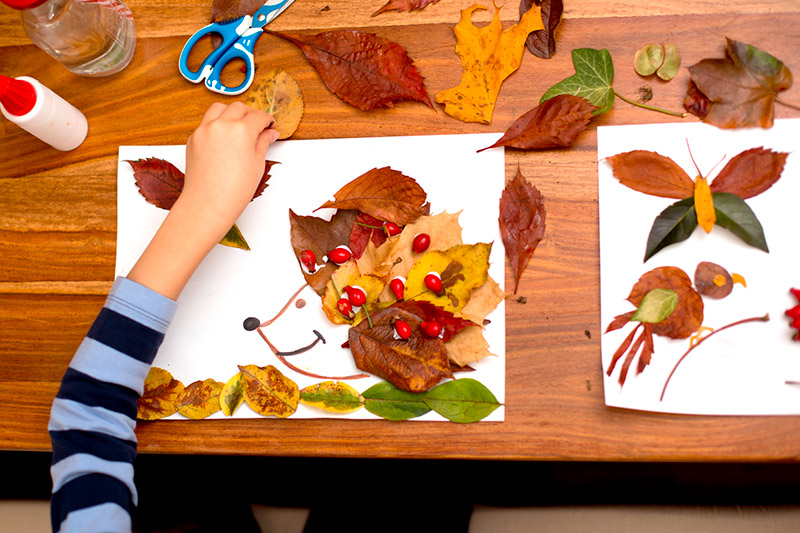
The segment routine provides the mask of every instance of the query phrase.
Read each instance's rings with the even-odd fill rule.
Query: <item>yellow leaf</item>
[[[716,220],[716,216],[712,197],[709,185],[704,177],[698,176],[695,182],[694,199],[694,203],[698,224],[708,233],[711,231]]]
[[[155,420],[169,416],[177,412],[177,399],[184,389],[184,385],[179,381],[174,379],[168,371],[157,367],[151,367],[144,383],[144,392],[137,402],[137,418],[144,420]]]
[[[302,118],[304,110],[304,103],[301,89],[295,80],[283,69],[278,68],[271,71],[249,90],[246,102],[252,107],[266,112],[272,115],[275,120],[275,126],[280,134],[279,139],[285,139],[291,137],[296,130]]]
[[[202,419],[220,410],[220,405],[219,396],[224,384],[211,379],[207,379],[203,381],[197,381],[187,386],[179,396],[177,402],[177,408],[178,412],[187,417],[193,419]]]
[[[235,223],[218,244],[245,250],[251,250],[248,244],[241,233],[241,232]]]
[[[469,326],[457,333],[445,346],[450,360],[460,366],[464,366],[482,359],[493,354],[489,350],[489,345],[483,335],[483,331],[481,326]]]
[[[345,296],[344,287],[349,285],[361,287],[366,292],[367,312],[372,313],[377,311],[376,301],[384,286],[384,282],[380,278],[370,275],[361,275],[357,263],[351,260],[338,268],[327,283],[326,290],[322,300],[323,310],[330,321],[335,324],[346,324],[355,325],[366,318],[365,310],[360,309],[352,320],[346,318],[339,312],[337,305],[338,299]]]
[[[255,365],[240,366],[239,367],[242,374],[243,394],[245,400],[250,408],[257,413],[264,415],[273,415],[280,418],[288,417],[296,411],[299,398],[299,390],[296,384],[271,365],[261,368]]]
[[[533,6],[521,18],[518,24],[503,31],[499,15],[500,8],[496,7],[493,19],[486,27],[478,28],[473,25],[471,18],[474,11],[488,8],[476,4],[462,11],[461,19],[454,29],[457,42],[456,53],[460,58],[463,68],[461,83],[456,87],[439,92],[436,96],[436,102],[445,105],[445,112],[456,119],[468,122],[490,123],[494,107],[502,82],[520,66],[526,39],[531,32],[543,29],[540,7]]]
[[[492,244],[479,243],[474,245],[456,245],[443,252],[437,251],[427,253],[418,260],[409,272],[405,290],[406,298],[428,301],[454,313],[461,310],[468,302],[474,289],[484,284],[488,277],[488,261]],[[424,283],[425,276],[431,272],[437,272],[441,278],[443,291],[440,296],[427,289]]]
[[[300,403],[322,409],[330,412],[341,413],[350,413],[360,409],[363,405],[364,400],[356,390],[346,383],[337,381],[326,381],[305,388],[300,391]]]
[[[481,286],[474,290],[468,302],[461,311],[455,313],[456,316],[469,320],[478,325],[482,325],[485,318],[491,312],[506,298],[508,294],[501,290],[496,281],[489,276],[487,281]]]
[[[244,400],[243,396],[242,373],[239,372],[227,381],[220,393],[220,406],[222,411],[225,416],[231,416],[242,403]]]

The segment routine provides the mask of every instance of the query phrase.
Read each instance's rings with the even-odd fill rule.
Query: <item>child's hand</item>
[[[214,223],[205,230],[219,235],[211,238],[216,242],[224,236],[251,200],[255,190],[264,172],[267,147],[278,138],[278,131],[273,128],[274,121],[271,115],[254,109],[240,102],[235,102],[229,105],[215,103],[209,108],[198,127],[187,141],[186,179],[180,200],[184,208],[201,211],[203,224]]]

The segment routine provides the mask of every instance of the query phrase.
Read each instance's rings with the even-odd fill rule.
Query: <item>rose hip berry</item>
[[[441,279],[438,273],[434,272],[429,272],[424,278],[424,283],[425,287],[438,295],[442,295],[443,289]]]
[[[337,309],[345,318],[349,319],[353,318],[352,306],[349,300],[345,298],[340,298],[337,302]]]
[[[406,341],[410,337],[412,333],[411,328],[408,323],[402,320],[396,320],[394,324],[395,337]]]
[[[306,249],[301,252],[299,256],[300,260],[306,271],[310,274],[314,274],[316,270],[316,257],[313,251]]]
[[[389,237],[397,235],[401,233],[402,229],[396,224],[392,222],[385,222],[383,226],[386,233]]]
[[[389,285],[390,289],[397,299],[398,301],[403,299],[405,284],[405,278],[401,276],[397,276],[391,280]]]
[[[343,291],[347,294],[347,298],[353,306],[359,307],[363,306],[366,302],[366,293],[361,287],[357,286],[346,286]]]
[[[412,249],[414,253],[421,253],[425,251],[429,248],[431,242],[429,234],[424,233],[420,233],[415,236],[412,243]]]
[[[442,333],[443,329],[440,323],[436,321],[424,321],[420,324],[420,328],[430,337],[434,338],[439,337]]]
[[[339,246],[333,250],[328,253],[328,259],[337,265],[345,264],[352,256],[352,252],[348,247],[344,246]]]

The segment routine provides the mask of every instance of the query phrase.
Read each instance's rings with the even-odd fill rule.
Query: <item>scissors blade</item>
[[[292,4],[294,0],[268,0],[260,9],[255,12],[253,16],[252,27],[256,28],[260,28],[265,26],[271,22],[276,18]]]

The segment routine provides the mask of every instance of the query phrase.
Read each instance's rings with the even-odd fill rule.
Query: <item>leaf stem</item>
[[[686,115],[686,113],[671,111],[637,102],[626,97],[616,91],[617,90],[612,89],[615,95],[624,101],[632,105],[650,110],[659,112],[673,116],[684,118]]]
[[[366,224],[367,223],[356,222],[356,224],[366,228],[376,229],[380,230],[384,229],[382,227]]]
[[[800,110],[800,104],[785,99],[780,97],[776,97],[777,102],[792,108]]]
[[[675,365],[669,375],[664,385],[659,401],[663,401],[663,398],[668,385],[671,379],[681,362],[688,356],[690,352],[696,348],[706,340],[715,334],[732,327],[746,323],[759,321],[764,322],[769,321],[769,314],[765,314],[764,316],[754,317],[740,320],[721,327],[713,331],[693,345],[691,345]]]

